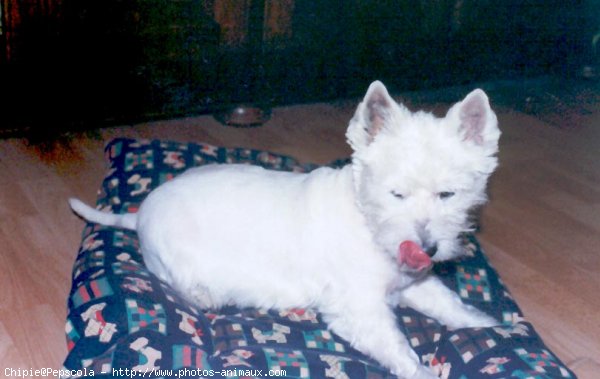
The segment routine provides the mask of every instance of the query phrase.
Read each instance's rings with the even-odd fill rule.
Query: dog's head
[[[498,140],[500,135],[495,114],[491,109],[486,94],[478,89],[468,94],[464,100],[452,106],[444,118],[437,118],[431,114],[423,112],[413,113],[393,100],[382,83],[374,82],[370,86],[364,99],[358,107],[346,133],[347,138],[354,151],[352,164],[357,202],[367,221],[377,243],[388,253],[395,256],[402,241],[413,241],[421,246],[436,261],[450,259],[463,253],[460,242],[461,233],[472,230],[470,211],[486,201],[485,187],[488,178],[497,165]]]

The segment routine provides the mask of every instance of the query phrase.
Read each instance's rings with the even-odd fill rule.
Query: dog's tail
[[[88,221],[108,226],[112,226],[132,230],[136,230],[137,220],[137,214],[135,213],[118,214],[103,212],[93,208],[87,205],[78,199],[70,198],[68,201],[72,210],[78,215]]]

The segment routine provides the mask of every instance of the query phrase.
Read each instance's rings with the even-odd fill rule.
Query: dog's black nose
[[[429,257],[433,257],[436,254],[437,250],[437,244],[435,244],[431,246],[426,248],[425,251]]]

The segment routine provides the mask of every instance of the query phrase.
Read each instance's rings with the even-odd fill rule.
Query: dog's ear
[[[375,81],[369,87],[363,100],[359,105],[352,120],[350,122],[346,135],[348,141],[355,151],[367,146],[372,142],[375,137],[384,127],[390,116],[392,108],[395,103],[389,94],[385,86],[379,81]]]
[[[454,105],[448,112],[447,117],[454,120],[454,124],[458,125],[458,132],[462,135],[464,140],[491,151],[488,153],[495,153],[497,149],[500,132],[497,125],[497,119],[495,114],[490,107],[489,100],[484,91],[480,89],[476,89],[466,96],[464,100]]]

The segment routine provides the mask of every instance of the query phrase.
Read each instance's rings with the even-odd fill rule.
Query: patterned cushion
[[[68,302],[69,312],[66,325],[68,352],[63,368],[82,374],[112,377],[131,374],[133,369],[147,377],[199,377],[222,376],[236,378],[266,376],[270,373],[288,378],[389,378],[391,374],[371,359],[355,350],[345,341],[329,331],[318,313],[311,309],[274,310],[230,307],[218,310],[203,311],[184,301],[170,287],[147,270],[140,254],[136,233],[87,223],[73,270],[73,282]],[[398,324],[423,362],[432,367],[444,378],[572,378],[576,377],[544,346],[531,324],[527,323],[518,307],[483,254],[474,236],[468,236],[465,241],[469,253],[466,259],[436,265],[434,269],[449,287],[455,289],[463,300],[504,321],[506,325],[492,328],[451,330],[409,308],[396,308]],[[152,189],[192,166],[218,162],[256,164],[272,169],[304,172],[313,169],[316,165],[302,165],[290,157],[255,150],[222,148],[204,144],[181,144],[176,142],[118,139],[108,144],[106,154],[110,168],[101,188],[97,206],[115,212],[133,212]],[[348,160],[339,160],[331,166],[344,165]]]

